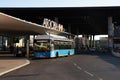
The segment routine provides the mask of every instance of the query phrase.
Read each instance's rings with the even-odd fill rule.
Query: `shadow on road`
[[[120,71],[120,58],[118,57],[113,56],[110,52],[105,52],[95,51],[91,52],[93,51],[79,51],[81,52],[74,54],[77,55],[85,55],[96,56],[101,59],[107,62],[108,63],[112,64],[113,65],[119,69]]]
[[[13,55],[15,54],[0,54],[0,60],[9,60],[10,58],[10,60],[14,59],[12,60],[17,59],[22,59],[26,57],[17,57]]]

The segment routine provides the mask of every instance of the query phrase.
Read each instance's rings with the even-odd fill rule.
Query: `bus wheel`
[[[68,56],[70,56],[70,50],[68,53]]]
[[[58,58],[59,54],[58,56],[58,51],[56,54],[56,58]]]

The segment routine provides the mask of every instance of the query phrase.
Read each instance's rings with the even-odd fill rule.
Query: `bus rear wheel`
[[[70,50],[68,53],[68,56],[70,56]]]
[[[58,58],[59,54],[58,56],[58,51],[56,54],[56,58]]]

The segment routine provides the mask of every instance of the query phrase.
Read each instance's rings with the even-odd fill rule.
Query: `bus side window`
[[[51,48],[50,46],[51,50],[54,50],[54,44],[51,43]]]
[[[50,47],[51,50],[54,50],[54,41],[51,40]]]

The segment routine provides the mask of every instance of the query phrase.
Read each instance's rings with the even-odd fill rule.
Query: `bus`
[[[39,35],[35,38],[34,43],[34,57],[37,58],[45,57],[46,58],[56,58],[61,56],[65,56],[74,55],[74,40],[73,39],[69,39],[65,37],[61,36],[57,36],[53,35],[55,36],[49,35]]]

